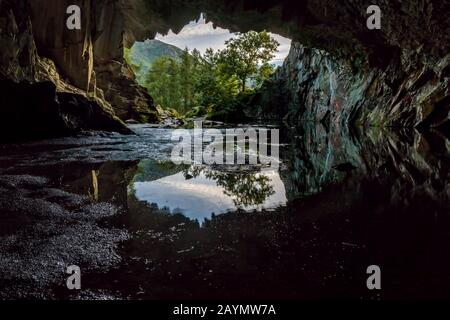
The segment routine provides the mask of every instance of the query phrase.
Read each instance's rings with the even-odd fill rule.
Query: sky
[[[286,204],[287,200],[285,186],[277,170],[267,170],[257,174],[256,173],[255,178],[262,175],[268,178],[269,183],[273,190],[273,194],[269,195],[260,205],[237,206],[234,201],[237,198],[228,194],[224,188],[220,186],[213,180],[207,177],[203,172],[197,177],[187,180],[182,172],[153,181],[135,182],[133,188],[138,199],[149,203],[158,205],[160,209],[165,208],[169,209],[171,213],[180,213],[193,220],[198,220],[201,225],[205,219],[210,219],[213,212],[217,215],[236,210],[238,208],[248,211],[267,209],[273,209]]]
[[[155,39],[178,47],[182,49],[189,48],[189,50],[198,49],[202,54],[209,48],[213,48],[214,50],[223,49],[225,46],[225,41],[236,36],[236,33],[231,33],[228,29],[224,29],[219,27],[214,28],[212,21],[207,23],[202,13],[197,21],[190,21],[177,35],[170,29],[167,35],[157,34]],[[291,44],[291,40],[276,34],[270,33],[270,35],[280,43],[276,57],[270,62],[276,65],[281,65],[288,54]]]

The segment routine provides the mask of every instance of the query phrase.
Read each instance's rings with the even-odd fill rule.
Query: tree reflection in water
[[[206,178],[215,181],[217,185],[223,187],[226,195],[232,198],[235,206],[240,208],[253,206],[262,204],[271,196],[276,193],[269,177],[260,172],[255,170],[247,171],[234,171],[230,172],[224,171],[212,170],[208,168],[199,166],[192,166],[182,171],[186,179],[198,177],[202,172]]]
[[[285,205],[287,201],[284,185],[277,170],[266,170],[256,166],[213,166],[178,166],[171,163],[143,160],[138,166],[137,173],[128,188],[129,196],[165,211],[175,214],[179,213],[193,220],[198,220],[201,224],[213,215],[222,214],[238,210],[250,211],[273,210]]]

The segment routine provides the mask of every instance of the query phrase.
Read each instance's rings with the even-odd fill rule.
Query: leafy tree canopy
[[[215,51],[209,48],[202,56],[197,49],[191,52],[186,48],[180,58],[165,56],[156,59],[141,84],[146,87],[149,93],[160,106],[166,109],[173,109],[187,117],[203,116],[207,115],[212,118],[228,121],[241,118],[242,107],[246,102],[249,95],[253,94],[274,71],[274,67],[268,63],[273,57],[279,45],[266,31],[258,32],[250,31],[227,41],[224,50]],[[125,51],[125,59],[129,58],[129,51]],[[139,70],[139,66],[132,65],[133,70]]]
[[[227,41],[225,50],[219,52],[219,62],[221,65],[222,71],[228,74],[237,76],[241,83],[241,91],[246,91],[247,81],[250,77],[256,80],[267,77],[268,62],[275,57],[275,52],[280,44],[265,31],[261,32],[250,31]]]

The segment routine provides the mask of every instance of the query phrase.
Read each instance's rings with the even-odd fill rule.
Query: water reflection
[[[51,189],[45,201],[26,201],[27,211],[23,215],[14,213],[1,220],[5,233],[14,235],[8,241],[14,245],[15,232],[34,219],[28,219],[27,212],[51,211],[51,201],[67,206],[68,195],[52,188],[59,188],[89,197],[95,201],[112,203],[122,208],[121,214],[98,224],[125,230],[130,238],[122,242],[118,253],[122,260],[119,266],[98,273],[86,268],[83,274],[83,287],[95,291],[101,290],[134,299],[206,299],[294,299],[345,298],[364,299],[449,298],[450,240],[450,145],[447,137],[439,132],[391,131],[368,129],[361,132],[351,132],[345,128],[299,125],[295,129],[284,128],[281,132],[289,138],[280,151],[282,163],[279,172],[268,171],[262,172],[257,168],[228,168],[177,166],[161,155],[161,150],[171,150],[170,131],[142,128],[139,137],[118,137],[123,143],[120,148],[103,141],[93,154],[92,147],[64,145],[56,150],[43,148],[38,154],[35,145],[29,152],[10,150],[0,158],[0,168],[6,175],[25,174],[49,177]],[[384,288],[381,292],[367,291],[365,269],[371,264],[378,264],[382,267]],[[42,192],[13,181],[22,198],[42,199]],[[88,251],[83,238],[63,238],[84,252]],[[8,214],[20,202],[6,198],[3,210]],[[51,219],[55,230],[61,227],[60,219]],[[17,280],[28,291],[37,290],[23,281]],[[68,210],[78,210],[77,201],[71,201]],[[144,146],[149,153],[143,155],[135,146]],[[7,185],[4,178],[0,183],[0,193]],[[34,237],[25,233],[27,242]],[[15,251],[13,255],[22,256],[23,252]],[[160,149],[151,149],[154,142]]]
[[[247,211],[269,209],[273,209],[285,205],[287,201],[285,188],[278,171],[266,169],[262,171],[255,170],[231,171],[222,171],[206,167],[196,166],[191,166],[183,168],[168,164],[154,163],[150,161],[142,161],[138,167],[138,172],[130,187],[130,191],[134,197],[141,201],[156,205],[161,209],[165,209],[173,214],[180,213],[193,220],[197,220],[201,223],[215,214],[221,214],[239,209]],[[164,166],[168,172],[179,171],[166,176],[154,179]]]

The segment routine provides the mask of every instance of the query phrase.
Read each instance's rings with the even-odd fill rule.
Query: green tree
[[[168,85],[169,90],[168,94],[170,103],[165,108],[172,108],[178,111],[180,111],[182,107],[182,94],[181,89],[183,84],[180,80],[180,65],[178,61],[173,58],[169,58],[168,71],[169,79],[170,83]]]
[[[209,49],[202,56],[198,50],[194,50],[190,54],[187,47],[179,58],[174,58],[166,56],[158,58],[153,62],[152,67],[146,77],[145,86],[155,102],[165,109],[174,109],[179,113],[190,117],[208,114],[213,119],[225,121],[239,121],[245,118],[243,111],[249,100],[249,96],[253,90],[248,90],[247,85],[248,81],[252,80],[252,87],[256,89],[272,74],[274,69],[268,62],[273,58],[279,44],[265,31],[259,33],[251,31],[226,42],[226,48],[220,52]],[[125,51],[125,59],[129,60],[129,51]]]
[[[181,105],[180,98],[181,94],[180,93],[179,68],[177,61],[170,57],[165,56],[157,59],[154,62],[151,69],[146,78],[146,87],[150,95],[154,98],[155,102],[164,108],[172,108],[178,111]]]
[[[131,58],[130,53],[131,55],[131,49],[129,48],[124,47],[124,58],[130,68],[132,69],[135,74],[138,74],[140,70],[142,67],[142,65],[140,63],[139,65],[134,63]]]
[[[182,103],[183,107],[181,111],[185,113],[192,109],[196,105],[195,96],[195,87],[196,75],[194,61],[194,57],[190,55],[188,48],[185,48],[181,57],[180,68],[180,79],[181,85]]]
[[[179,59],[167,56],[163,56],[158,58],[153,62],[152,67],[146,77],[145,85],[150,95],[154,98],[155,102],[165,109],[173,109],[182,114],[186,113],[197,105],[196,82],[197,77],[196,64],[193,58],[189,53],[187,48]]]
[[[224,111],[229,109],[234,103],[239,92],[239,84],[237,79],[234,75],[224,74],[218,66],[219,52],[215,52],[211,49],[208,49],[203,56],[193,53],[196,67],[195,75],[196,73],[195,90],[197,93],[197,100],[198,104],[209,110],[216,112],[220,110]]]
[[[245,92],[247,87],[247,80],[252,79],[260,82],[261,78],[267,77],[267,68],[268,62],[272,59],[279,45],[280,44],[265,31],[260,32],[250,31],[231,39],[226,42],[226,48],[219,53],[219,61],[222,72],[227,74],[234,75],[240,80],[241,92]],[[260,69],[261,65],[266,67]]]

